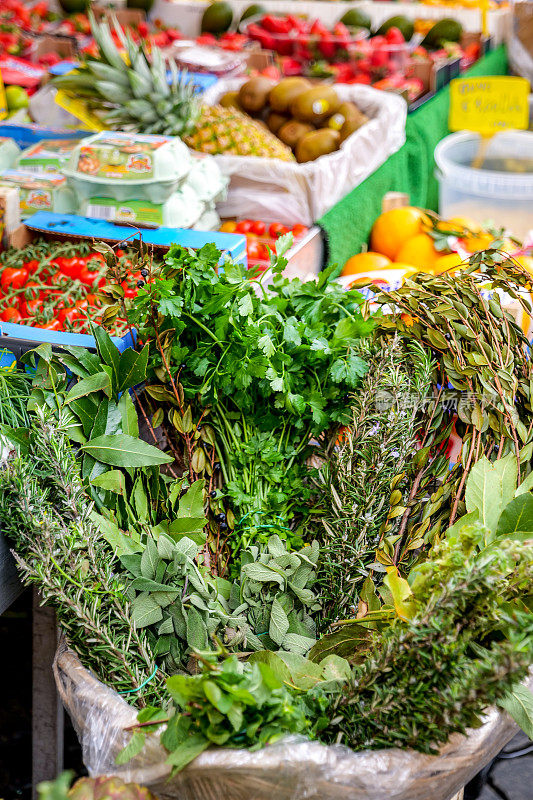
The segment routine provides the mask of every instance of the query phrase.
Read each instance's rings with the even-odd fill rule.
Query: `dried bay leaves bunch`
[[[533,445],[533,418],[531,402],[533,387],[533,366],[529,357],[529,342],[510,312],[502,303],[515,302],[530,314],[530,304],[524,293],[530,286],[530,274],[504,254],[494,249],[474,254],[468,268],[453,275],[443,274],[438,276],[419,274],[395,291],[377,294],[378,303],[392,307],[394,312],[381,318],[379,334],[387,336],[399,334],[407,340],[416,340],[431,351],[436,363],[435,389],[436,397],[435,410],[443,406],[455,416],[455,429],[462,441],[459,463],[447,475],[420,515],[417,508],[418,492],[408,498],[404,541],[395,563],[400,563],[414,528],[430,543],[465,510],[464,493],[467,477],[473,465],[484,455],[495,461],[512,452],[518,457],[518,480],[529,472]],[[439,414],[428,408],[428,426],[434,430],[441,425]],[[419,472],[424,475],[425,466],[423,454]]]

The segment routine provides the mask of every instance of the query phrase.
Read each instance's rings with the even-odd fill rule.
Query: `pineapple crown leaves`
[[[99,51],[98,58],[88,58],[84,65],[69,74],[54,79],[53,84],[56,88],[87,98],[95,111],[100,113],[103,122],[112,128],[135,132],[181,136],[191,132],[200,113],[194,85],[188,78],[187,72],[178,70],[174,61],[167,62],[159,48],[152,47],[150,58],[143,45],[134,42],[129,32],[124,33],[114,19],[113,26],[122,47],[122,52],[116,47],[108,22],[98,22],[90,11],[89,16],[93,35]],[[167,69],[171,75],[168,81]]]

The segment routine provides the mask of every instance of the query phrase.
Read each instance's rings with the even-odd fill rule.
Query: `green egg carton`
[[[31,173],[21,170],[10,169],[0,172],[0,185],[13,186],[19,188],[21,218],[26,218],[41,210],[59,213],[75,213],[78,205],[74,192],[67,185],[65,177],[58,173],[53,174],[45,173]]]
[[[20,152],[20,150],[14,139],[7,137],[0,137],[0,170],[3,171],[13,166]]]
[[[192,156],[180,138],[145,134],[130,134],[121,132],[103,131],[82,140],[74,149],[68,164],[63,170],[71,187],[84,202],[94,197],[111,198],[117,201],[147,201],[153,204],[164,204],[179,188],[187,176],[192,164]]]
[[[21,152],[17,159],[16,164],[17,169],[30,172],[53,173],[62,172],[63,168],[68,165],[73,150],[77,145],[80,140],[72,139],[44,139],[33,144]]]
[[[135,198],[131,199],[120,200],[107,196],[95,196],[82,200],[80,214],[85,217],[113,222],[122,222],[150,226],[176,228],[192,228],[201,217],[205,210],[206,204],[198,198],[193,189],[184,185],[162,203],[153,203],[149,200]]]

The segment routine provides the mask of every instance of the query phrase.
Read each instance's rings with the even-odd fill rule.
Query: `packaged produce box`
[[[310,162],[301,164],[274,159],[225,155],[214,156],[222,172],[231,179],[228,199],[217,206],[222,217],[249,217],[288,224],[301,223],[310,225],[371,174],[404,144],[405,138],[406,103],[402,98],[364,86],[339,84],[334,87],[341,100],[353,102],[370,120],[342,143],[339,150]],[[245,79],[231,79],[221,81],[204,95],[205,103],[216,104],[224,93],[237,90]]]

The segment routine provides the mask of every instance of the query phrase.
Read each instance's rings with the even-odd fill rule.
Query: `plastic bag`
[[[123,729],[136,723],[136,712],[114,691],[101,683],[83,667],[75,654],[63,644],[58,649],[54,663],[56,684],[63,703],[70,715],[82,746],[84,762],[91,776],[118,774],[123,780],[145,784],[163,800],[279,800],[449,800],[486,764],[491,760],[514,735],[518,729],[507,713],[490,708],[482,726],[469,732],[469,736],[453,735],[437,756],[429,756],[409,750],[392,749],[354,752],[344,746],[327,746],[297,737],[289,737],[258,751],[215,748],[205,751],[172,780],[168,780],[170,769],[165,763],[165,752],[155,734],[150,736],[142,753],[124,766],[115,766],[116,757],[132,735]]]
[[[365,86],[336,84],[335,89],[341,101],[352,101],[371,119],[342,143],[339,150],[304,164],[286,162],[276,159],[227,155],[215,156],[221,171],[231,179],[228,199],[219,205],[218,210],[222,217],[246,217],[279,222],[290,225],[298,223],[310,225],[371,174],[405,143],[406,102],[400,96]],[[215,105],[224,93],[238,89],[245,79],[237,78],[220,81],[202,96],[205,103]]]

